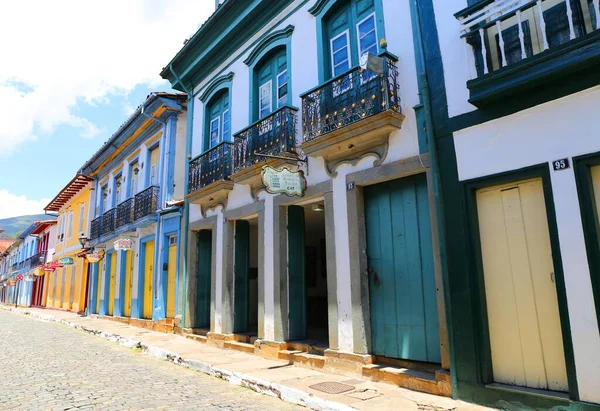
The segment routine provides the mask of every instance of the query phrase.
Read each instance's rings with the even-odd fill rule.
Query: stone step
[[[404,388],[436,395],[446,395],[444,387],[439,385],[435,373],[415,370],[410,369],[385,366],[374,364],[363,365],[363,376],[370,379],[375,382],[383,382],[395,385]]]
[[[252,344],[242,342],[234,341],[226,341],[224,344],[224,348],[233,349],[237,350],[238,351],[244,352],[252,354],[254,353],[254,345]]]
[[[280,350],[278,353],[278,359],[284,360],[288,361],[293,362],[293,356],[296,354],[301,354],[302,352],[301,351],[293,350]]]
[[[192,340],[203,343],[205,343],[207,342],[207,338],[205,335],[187,334],[186,333],[185,337]]]
[[[314,369],[319,370],[323,368],[325,363],[325,359],[323,356],[305,353],[299,353],[293,355],[292,359],[294,364],[302,367]]]

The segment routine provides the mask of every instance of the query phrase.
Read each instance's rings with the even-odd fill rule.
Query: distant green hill
[[[57,217],[41,214],[39,215],[31,215],[21,216],[3,219],[0,219],[0,228],[4,230],[4,234],[12,237],[13,239],[18,234],[19,234],[29,227],[34,221],[54,219]]]

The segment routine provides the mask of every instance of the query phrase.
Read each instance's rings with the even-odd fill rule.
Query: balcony
[[[91,224],[90,233],[90,240],[94,240],[99,238],[101,234],[102,222],[102,216],[100,216],[93,220],[92,220]]]
[[[135,195],[134,202],[134,219],[137,220],[155,214],[158,209],[159,195],[159,186],[151,186]]]
[[[297,109],[289,106],[285,106],[241,131],[234,136],[233,172],[231,179],[236,183],[247,184],[254,188],[261,186],[261,173],[263,165],[268,164],[276,167],[286,163],[297,164],[297,159],[295,139],[297,120]],[[274,156],[279,158],[268,157],[266,156]],[[282,158],[287,156],[289,160]]]
[[[308,156],[323,157],[331,174],[338,163],[357,161],[366,155],[374,154],[382,161],[386,155],[390,134],[400,128],[404,117],[401,113],[398,76],[395,57],[385,52],[381,57],[382,61],[380,73],[355,68],[302,95],[303,141],[300,147]]]
[[[188,197],[191,202],[204,206],[211,207],[226,200],[228,192],[233,189],[233,183],[230,179],[232,168],[232,157],[234,149],[234,144],[229,142],[223,142],[206,152],[191,160],[189,165],[188,188]]]
[[[116,208],[112,208],[114,209],[109,210],[102,215],[101,235],[105,235],[111,233],[115,230],[116,214]]]
[[[472,48],[473,60],[476,70],[475,77],[467,83],[470,93],[470,102],[479,107],[487,106],[509,96],[515,98],[528,95],[532,89],[542,90],[547,86],[555,87],[558,81],[564,82],[568,76],[573,76],[574,82],[583,80],[587,77],[591,81],[598,81],[594,76],[600,67],[600,0],[484,0],[455,14],[461,25],[461,35]]]
[[[47,257],[47,251],[42,251],[38,253],[31,257],[31,269],[33,269],[39,267],[44,264],[45,264]]]
[[[135,218],[134,217],[134,198],[129,198],[121,203],[117,206],[116,217],[116,228],[119,228],[123,226],[134,222]]]

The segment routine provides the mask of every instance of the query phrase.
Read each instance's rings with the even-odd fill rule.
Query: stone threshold
[[[42,320],[64,324],[79,330],[142,352],[160,359],[222,379],[230,383],[252,389],[257,392],[279,398],[284,401],[316,410],[382,410],[477,411],[490,409],[438,396],[414,391],[383,383],[371,381],[363,377],[349,379],[347,375],[335,373],[325,369],[319,371],[302,367],[298,367],[281,360],[270,360],[257,355],[215,347],[210,344],[199,344],[195,341],[177,334],[167,334],[139,328],[121,321],[107,321],[103,318],[83,317],[74,313],[36,308],[15,308],[0,304],[0,308]],[[350,391],[338,394],[327,394],[312,388],[323,382],[349,385]],[[227,342],[237,342],[232,338]]]

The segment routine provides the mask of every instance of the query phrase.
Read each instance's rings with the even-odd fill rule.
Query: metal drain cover
[[[309,388],[329,394],[338,394],[353,390],[355,387],[350,385],[338,382],[324,382],[316,384],[309,386]]]

